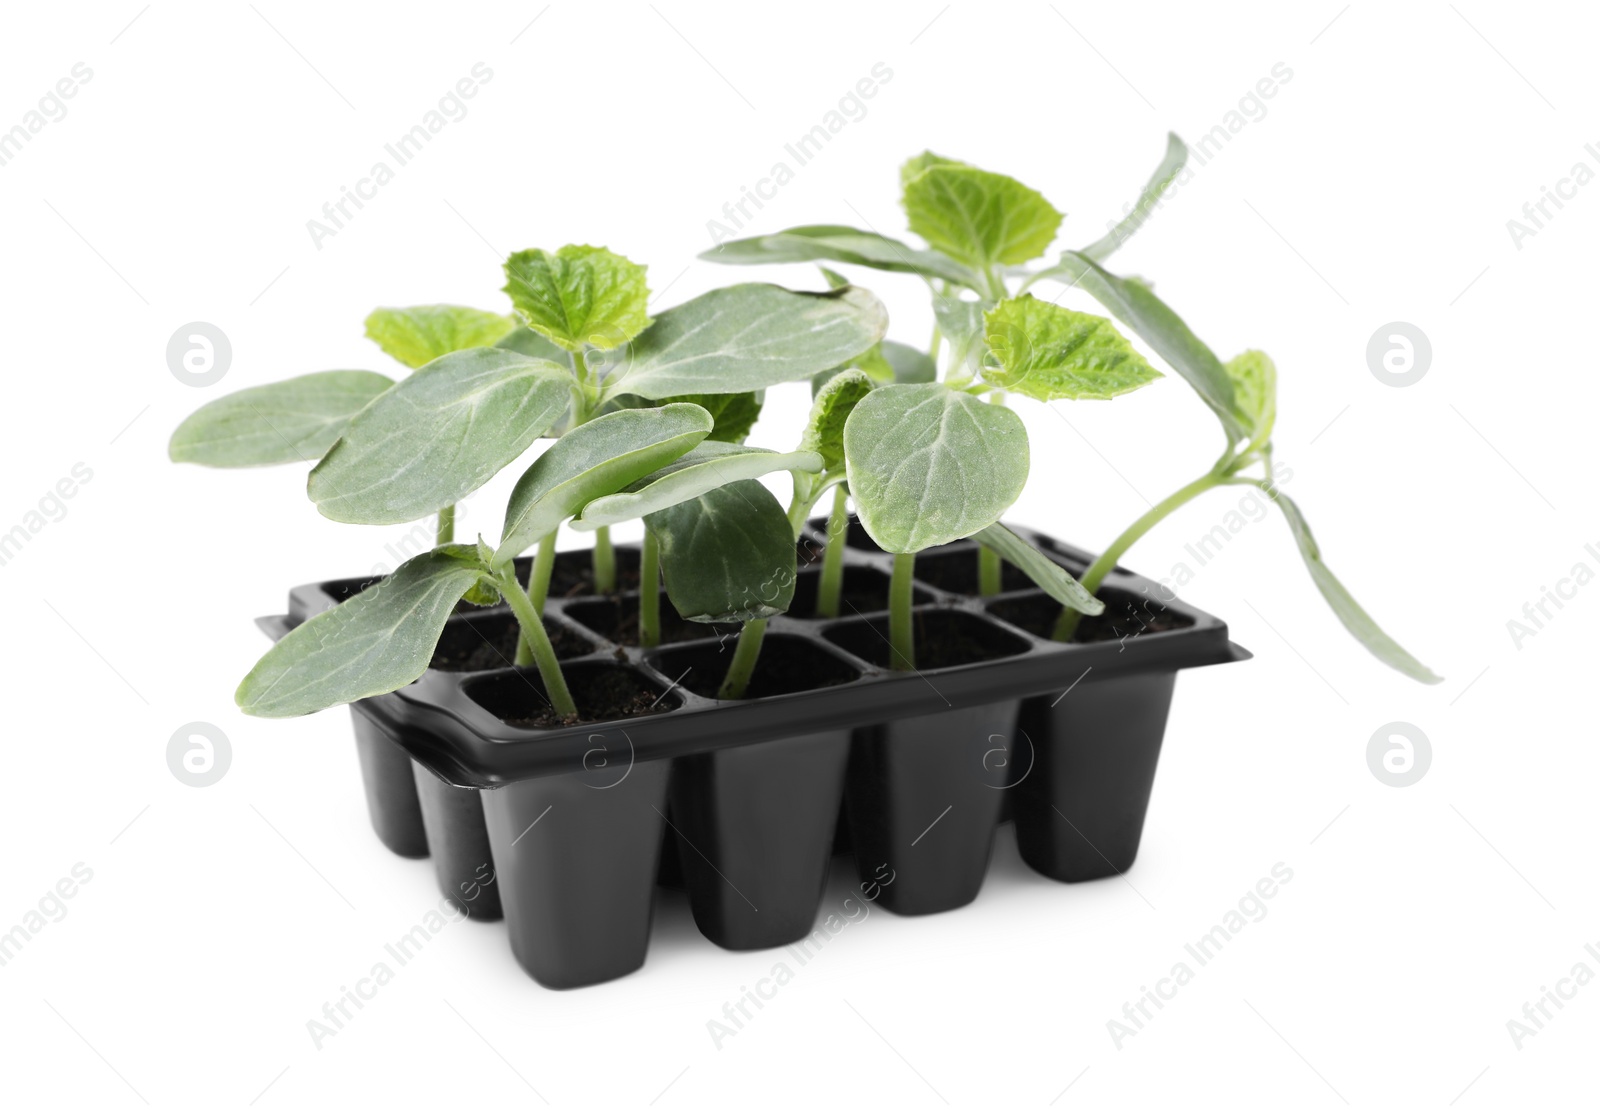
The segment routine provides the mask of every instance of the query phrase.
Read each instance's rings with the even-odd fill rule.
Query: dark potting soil
[[[947,609],[921,609],[912,612],[916,670],[929,670],[974,663],[1020,654],[1028,649],[1027,643],[1012,633],[973,614]],[[891,669],[891,655],[887,617],[876,617],[871,620],[845,623],[824,632],[827,639],[876,667]]]
[[[450,672],[467,672],[489,670],[513,666],[520,630],[515,618],[508,613],[487,615],[476,620],[456,622],[447,626],[430,663],[430,668]],[[546,620],[544,626],[559,659],[575,658],[593,652],[596,648],[580,634],[566,627]]]
[[[765,637],[760,657],[745,693],[746,700],[770,697],[845,684],[859,677],[858,671],[845,661],[801,638],[776,634]],[[677,676],[680,685],[701,696],[716,698],[732,657],[732,640],[718,649],[717,645],[701,645],[665,653],[656,661],[664,673]]]
[[[1089,643],[1121,640],[1149,634],[1189,628],[1193,622],[1153,599],[1124,591],[1102,589],[1098,595],[1107,607],[1101,615],[1081,618],[1073,638],[1074,643]],[[987,609],[994,615],[1041,638],[1051,639],[1061,606],[1042,592],[1022,597],[1004,599],[990,604]]]
[[[668,711],[677,705],[676,701],[645,685],[633,671],[621,668],[607,668],[567,674],[569,689],[578,708],[577,716],[563,716],[548,707],[533,716],[504,718],[507,724],[520,728],[549,729],[590,722],[601,722],[640,717]],[[542,698],[542,693],[529,689],[528,699]]]
[[[848,617],[885,611],[888,607],[890,577],[871,567],[847,566],[843,568],[840,596],[839,617]],[[797,577],[793,599],[786,615],[802,620],[825,619],[816,611],[821,571],[804,570]],[[933,600],[932,594],[914,586],[914,604],[923,604]]]
[[[974,597],[979,591],[979,547],[971,546],[962,550],[919,555],[915,563],[914,579],[948,592]],[[1001,592],[1010,592],[1035,588],[1032,580],[1019,568],[1008,562],[1003,562],[1001,568]]]
[[[639,647],[639,600],[636,595],[583,602],[566,607],[565,614],[604,638],[619,645]],[[739,624],[708,624],[684,620],[663,595],[660,606],[660,632],[662,645],[705,639],[728,641],[739,634]]]

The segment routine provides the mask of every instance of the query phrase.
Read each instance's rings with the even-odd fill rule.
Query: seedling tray
[[[629,700],[639,715],[552,728],[527,727],[547,706],[537,670],[507,666],[516,636],[508,608],[462,609],[448,625],[437,662],[488,669],[431,669],[411,686],[352,706],[374,827],[390,849],[411,857],[432,849],[442,888],[475,917],[507,916],[514,953],[537,981],[571,987],[618,977],[643,963],[663,834],[671,834],[698,926],[714,943],[740,950],[800,941],[812,929],[841,806],[859,871],[881,905],[900,914],[937,912],[965,905],[980,891],[994,830],[1008,801],[1024,858],[1036,871],[1067,882],[1120,873],[1134,862],[1177,670],[1248,658],[1218,619],[1166,596],[1161,586],[1117,568],[1101,587],[1108,614],[1084,624],[1101,638],[1061,644],[1047,638],[1058,606],[1008,564],[999,595],[976,598],[977,546],[967,540],[919,554],[915,615],[922,668],[891,670],[885,611],[891,560],[852,522],[845,553],[845,606],[837,620],[805,619],[814,609],[821,544],[815,521],[801,541],[794,613],[772,618],[748,699],[716,701],[737,628],[679,623],[663,597],[664,644],[645,650],[623,642],[637,591],[602,598],[584,590],[585,551],[562,554],[545,617],[580,709],[600,695]],[[348,579],[297,587],[288,614],[259,622],[273,636],[356,593],[372,580]],[[1075,574],[1089,565],[1089,554],[1031,530],[1015,529]],[[637,581],[637,551],[618,547],[621,582]]]

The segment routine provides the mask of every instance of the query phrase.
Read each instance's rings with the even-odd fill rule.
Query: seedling
[[[1225,485],[1254,485],[1282,510],[1313,581],[1344,626],[1379,660],[1421,682],[1441,680],[1384,632],[1326,567],[1302,513],[1273,483],[1271,434],[1276,413],[1276,369],[1266,354],[1249,350],[1225,364],[1140,280],[1115,276],[1100,264],[1141,226],[1186,162],[1187,147],[1171,134],[1165,156],[1128,215],[1103,238],[1078,250],[1064,250],[1056,263],[1030,269],[1055,240],[1062,216],[1041,194],[1014,179],[927,152],[908,161],[901,169],[902,201],[911,229],[929,244],[924,250],[882,235],[845,226],[813,225],[722,244],[701,257],[734,265],[808,261],[848,264],[921,276],[932,292],[936,324],[926,358],[944,363],[937,383],[886,385],[864,396],[846,421],[843,440],[849,490],[867,533],[895,556],[890,625],[895,664],[911,666],[911,560],[917,550],[972,534],[980,543],[980,592],[998,592],[1001,557],[1026,565],[1044,558],[998,525],[1000,514],[1015,500],[1027,475],[1026,438],[1020,421],[1001,405],[1009,392],[1041,400],[1106,399],[1140,387],[1161,376],[1107,319],[1036,299],[1027,290],[1048,280],[1086,291],[1192,386],[1222,425],[1227,447],[1210,470],[1146,512],[1113,541],[1085,574],[1080,588],[1091,595],[1130,547],[1169,513],[1205,491]],[[1082,615],[1093,612],[1074,585],[1062,593],[1055,638],[1072,639]],[[842,489],[829,520],[829,555],[843,534]]]
[[[507,601],[521,630],[517,662],[536,664],[557,721],[579,715],[541,620],[559,526],[601,498],[624,494],[651,477],[648,508],[670,594],[676,579],[699,590],[698,605],[708,613],[758,615],[749,597],[754,579],[726,568],[745,553],[733,540],[715,543],[723,574],[706,575],[707,554],[679,553],[679,534],[705,544],[707,518],[742,520],[719,505],[718,496],[772,496],[744,475],[821,462],[811,455],[757,460],[768,453],[707,441],[714,433],[741,439],[759,410],[758,391],[853,360],[880,340],[888,322],[881,305],[866,291],[848,287],[814,295],[754,283],[715,290],[649,319],[643,268],[602,248],[570,246],[556,252],[522,251],[506,261],[507,289],[527,329],[503,337],[504,347],[461,350],[434,360],[351,415],[309,479],[308,492],[325,516],[354,523],[391,524],[416,519],[471,494],[545,435],[557,438],[526,470],[511,493],[498,546],[449,544],[404,563],[393,575],[286,634],[242,681],[236,699],[247,712],[264,716],[296,715],[396,689],[420,677],[456,604]],[[513,560],[537,547],[526,590],[517,581]],[[791,569],[795,551],[784,512],[777,508]],[[705,450],[672,472],[663,469],[704,444]],[[703,518],[678,529],[671,514]],[[774,596],[761,602],[770,613],[782,609]]]

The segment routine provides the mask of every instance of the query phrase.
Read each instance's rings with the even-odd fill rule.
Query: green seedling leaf
[[[957,283],[972,288],[981,288],[981,278],[967,267],[937,251],[920,250],[900,241],[876,233],[839,225],[807,225],[768,235],[730,241],[702,253],[699,258],[724,264],[749,265],[815,261],[825,260],[860,265],[879,270],[910,273]]]
[[[661,408],[625,409],[604,415],[577,427],[559,439],[532,464],[516,485],[508,503],[501,541],[492,563],[503,566],[584,508],[590,501],[616,492],[659,469],[700,443],[714,426],[710,414],[694,404],[673,404]]]
[[[937,377],[936,365],[928,354],[909,345],[885,339],[879,345],[879,349],[891,372],[893,381],[904,384],[921,384],[935,381]]]
[[[645,267],[601,247],[566,245],[554,253],[535,248],[512,254],[503,265],[508,281],[504,289],[527,326],[569,352],[580,352],[586,344],[604,351],[620,347],[644,330],[651,322],[646,313],[648,298]]]
[[[800,441],[800,450],[814,452],[821,457],[824,471],[835,471],[844,463],[844,429],[847,420],[859,402],[873,390],[873,381],[860,370],[846,370],[830,379],[819,389],[814,400],[809,419]]]
[[[1141,282],[1112,275],[1089,258],[1068,250],[1058,264],[1037,274],[1029,283],[1046,277],[1083,289],[1112,312],[1113,316],[1147,342],[1163,360],[1183,377],[1217,416],[1232,443],[1247,438],[1245,419],[1237,408],[1232,382],[1219,359],[1188,327],[1181,318]]]
[[[935,166],[950,166],[963,167],[969,165],[958,160],[944,157],[929,151],[926,151],[907,160],[900,168],[900,183],[903,190],[915,178],[926,170]]]
[[[379,373],[359,370],[336,370],[307,374],[276,383],[238,391],[202,406],[181,423],[169,440],[169,457],[175,462],[189,462],[216,468],[241,468],[320,459],[342,434],[348,419],[395,383]]]
[[[1088,615],[1096,615],[1104,611],[1104,605],[1061,566],[1020,536],[1003,525],[996,523],[976,533],[974,539],[1020,569],[1053,599],[1070,608]]]
[[[668,598],[684,619],[707,623],[740,622],[766,618],[787,610],[793,598],[796,575],[795,540],[786,513],[773,494],[757,481],[745,480],[720,487],[645,517],[645,523],[658,540],[661,566]]]
[[[1346,629],[1373,655],[1387,665],[1417,681],[1428,684],[1439,684],[1443,679],[1414,657],[1383,631],[1355,600],[1323,562],[1320,550],[1298,506],[1280,491],[1271,495],[1283,512],[1307,568],[1317,588]]]
[[[1228,362],[1224,367],[1233,387],[1236,404],[1241,414],[1248,420],[1247,431],[1254,446],[1259,447],[1269,442],[1275,422],[1277,373],[1273,361],[1263,351],[1247,350]]]
[[[530,328],[523,326],[514,328],[493,345],[498,348],[515,351],[531,358],[543,359],[561,365],[567,360],[567,354],[563,349]]]
[[[956,296],[936,294],[933,299],[933,309],[937,326],[949,349],[948,374],[954,378],[974,378],[980,373],[984,342],[984,304],[977,301],[964,300]]]
[[[591,501],[571,526],[580,532],[644,517],[692,499],[721,486],[782,471],[816,472],[822,469],[822,456],[804,449],[782,454],[758,448],[707,440],[624,491]]]
[[[997,365],[984,367],[983,378],[993,385],[1044,401],[1063,399],[1108,399],[1135,390],[1161,377],[1106,318],[1068,310],[1027,295],[1002,302],[984,316],[987,349]]]
[[[910,553],[968,536],[998,521],[1023,490],[1029,467],[1027,435],[1021,419],[1012,410],[936,384],[879,387],[860,400],[844,424],[844,448],[849,486],[865,530],[882,549],[896,553]]]
[[[260,660],[239,685],[235,697],[242,711],[254,716],[276,718],[296,716],[392,691],[413,681],[425,672],[443,629],[457,602],[489,574],[471,545],[447,545],[406,561],[391,575],[334,608],[314,616],[285,635]]]
[[[903,199],[911,229],[937,250],[983,272],[997,264],[1006,265],[1021,263],[1042,255],[1054,239],[1063,217],[1041,194],[1010,177],[944,161],[926,167],[905,181]]]
[[[365,320],[366,335],[388,354],[409,368],[416,369],[446,354],[469,348],[494,346],[517,326],[516,318],[466,307],[445,305],[402,308],[377,308]]]
[[[1081,249],[1080,254],[1097,262],[1103,261],[1131,237],[1145,222],[1163,194],[1180,173],[1187,161],[1188,147],[1175,133],[1169,132],[1166,153],[1145,187],[1131,211],[1102,238]]]
[[[714,425],[706,440],[735,444],[743,443],[759,416],[764,403],[763,392],[753,391],[744,393],[710,394],[704,393],[679,395],[660,399],[653,403],[660,406],[680,403],[695,404],[713,415]],[[616,398],[619,408],[635,408],[646,407],[652,403],[632,395]]]
[[[308,493],[324,516],[347,523],[392,524],[413,521],[461,500],[507,466],[566,412],[572,376],[564,367],[502,349],[476,348],[442,356],[389,390],[351,419],[343,434],[309,476]]]
[[[665,312],[633,344],[625,363],[608,385],[607,394],[631,394],[651,399],[689,394],[746,392],[804,378],[854,359],[880,341],[887,327],[887,311],[871,292],[852,286],[826,293],[797,293],[769,284],[742,284],[712,291]]]

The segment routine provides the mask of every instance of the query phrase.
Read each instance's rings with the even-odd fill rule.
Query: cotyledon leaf
[[[805,449],[784,453],[708,439],[677,459],[620,492],[592,500],[572,524],[575,530],[584,531],[644,517],[728,484],[782,471],[816,472],[822,469],[824,459],[816,453]]]
[[[413,681],[426,670],[443,629],[457,602],[489,573],[471,545],[448,545],[409,559],[392,574],[348,600],[305,621],[279,640],[243,679],[236,692],[236,703],[249,715],[264,717],[292,717],[395,690]]]
[[[666,311],[631,345],[622,367],[608,379],[607,395],[632,394],[652,399],[688,394],[747,392],[803,378],[843,364],[870,348],[882,338],[888,324],[886,308],[869,292],[854,286],[823,293],[799,293],[768,284],[750,283],[714,290]]]
[[[308,477],[308,492],[322,514],[336,521],[364,524],[394,524],[417,520],[463,499],[519,455],[567,411],[572,379],[566,368],[505,349],[475,348],[442,356],[387,391],[350,420],[341,437]]]
[[[508,503],[501,541],[493,559],[495,566],[503,566],[585,507],[590,501],[613,493],[650,474],[700,443],[714,426],[710,414],[696,405],[679,403],[660,408],[624,409],[595,418],[561,437],[535,461],[517,482]]]
[[[981,279],[972,270],[941,252],[921,249],[877,233],[839,225],[806,225],[771,234],[727,242],[701,253],[700,259],[721,263],[747,265],[830,260],[888,271],[912,273],[956,283],[971,288],[981,288]]]
[[[1020,569],[1053,599],[1074,610],[1090,615],[1102,613],[1105,605],[1091,594],[1059,564],[1002,524],[996,523],[976,533],[974,539]]]
[[[787,610],[792,600],[796,577],[795,539],[785,511],[771,492],[754,479],[725,485],[647,516],[645,522],[659,544],[661,567],[669,600],[685,620],[711,623],[763,619]]]
[[[206,404],[186,418],[174,432],[168,445],[171,460],[221,468],[252,467],[320,459],[340,436],[349,418],[394,384],[390,377],[364,370],[333,370],[313,373],[262,386],[244,389]]]
[[[1150,178],[1137,201],[1125,217],[1109,230],[1106,235],[1080,250],[1080,254],[1097,262],[1103,261],[1131,237],[1147,220],[1163,194],[1181,172],[1187,160],[1188,148],[1178,134],[1169,132],[1167,149],[1162,160]]]
[[[857,404],[845,424],[844,449],[849,487],[865,530],[884,551],[908,553],[969,536],[998,521],[1023,490],[1030,465],[1026,429],[1015,411],[936,384],[882,386],[873,390]]]

